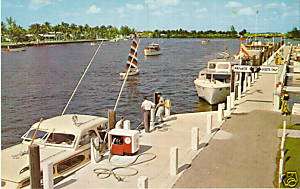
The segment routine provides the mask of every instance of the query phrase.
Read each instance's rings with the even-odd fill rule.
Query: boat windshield
[[[67,146],[71,147],[74,144],[75,140],[75,136],[71,134],[59,133],[51,133],[47,139],[46,144],[46,145],[57,146]]]
[[[42,140],[46,140],[45,139],[49,133],[45,131],[34,129],[29,130],[27,133],[26,132],[22,138],[27,141],[31,141],[33,138],[34,136],[34,140],[38,139]]]

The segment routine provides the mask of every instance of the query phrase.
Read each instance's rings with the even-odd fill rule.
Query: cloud
[[[47,5],[51,4],[53,2],[49,0],[31,0],[29,3],[29,7],[30,9],[34,9],[35,10]]]
[[[195,12],[197,14],[199,14],[207,12],[207,8],[199,8],[201,9],[196,9]]]
[[[97,7],[97,6],[93,4],[93,5],[90,6],[86,12],[88,14],[96,14],[100,12],[101,10],[101,9]]]
[[[162,7],[171,6],[176,6],[178,5],[180,1],[178,0],[145,0],[145,5],[150,9],[157,9]]]
[[[251,7],[244,7],[240,9],[239,9],[237,13],[237,14],[241,15],[252,16],[250,15],[255,15],[256,14],[256,10],[255,10]]]
[[[279,3],[270,3],[265,5],[265,8],[268,9],[272,9],[283,8],[287,8],[287,5],[283,2]]]
[[[225,6],[225,7],[230,8],[239,8],[243,6],[240,2],[233,1],[229,1]]]
[[[231,9],[231,11],[234,15],[238,15],[251,16],[255,15],[259,8],[261,8],[261,4],[257,4],[252,6],[246,6],[239,2],[235,1],[230,1],[224,6],[227,8]]]
[[[141,4],[131,4],[127,3],[125,6],[127,9],[139,11],[139,10],[143,10],[144,8],[145,7]]]

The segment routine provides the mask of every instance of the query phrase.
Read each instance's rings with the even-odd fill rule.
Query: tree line
[[[71,24],[64,22],[59,23],[61,24],[52,25],[48,22],[42,23],[43,24],[37,23],[31,25],[26,29],[16,23],[16,21],[11,17],[6,18],[6,22],[1,21],[1,32],[2,42],[15,42],[13,43],[32,41],[41,41],[47,38],[45,34],[51,34],[56,36],[54,40],[81,40],[86,39],[91,40],[99,38],[112,39],[121,36],[127,36],[136,32],[134,28],[131,28],[127,26],[122,26],[119,28],[110,25],[106,26],[105,25],[92,27],[87,24],[83,25],[77,25],[73,23]]]
[[[214,31],[216,30],[198,31],[194,30],[188,31],[183,29],[171,30],[162,30],[146,31],[138,32],[133,28],[131,28],[125,25],[118,28],[110,25],[106,26],[104,25],[92,27],[87,24],[83,25],[77,25],[73,23],[71,24],[64,22],[54,25],[47,22],[41,24],[37,23],[31,25],[26,29],[16,23],[16,21],[12,17],[6,18],[6,22],[1,22],[1,37],[2,42],[10,42],[14,43],[36,41],[41,41],[50,39],[43,34],[52,34],[52,40],[60,40],[64,41],[71,40],[92,40],[101,38],[110,39],[120,37],[125,37],[129,35],[134,33],[138,33],[140,37],[165,38],[236,38],[241,36],[250,37],[254,35],[264,37],[280,37],[283,35],[280,33],[275,33],[255,34],[247,32],[245,28],[241,32],[237,32],[234,26],[230,26],[228,31]],[[284,37],[295,38],[300,38],[300,30],[295,28],[291,31],[286,33]]]

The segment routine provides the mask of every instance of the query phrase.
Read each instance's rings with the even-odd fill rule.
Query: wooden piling
[[[116,112],[112,110],[108,110],[108,126],[110,130],[115,128],[116,120]]]
[[[39,146],[35,144],[33,144],[28,146],[29,157],[29,161],[30,179],[30,185],[32,189],[41,189],[41,174],[40,163],[40,159]]]

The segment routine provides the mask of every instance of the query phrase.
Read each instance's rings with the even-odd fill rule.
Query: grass
[[[289,120],[287,120],[287,124],[286,129],[299,130],[300,130],[300,124],[291,124],[290,125]],[[279,125],[278,129],[283,129],[283,125],[281,125],[283,124]]]
[[[296,188],[299,188],[300,186],[300,138],[286,138],[285,147],[286,151],[285,156],[285,161],[284,172],[291,172],[289,171],[296,172],[297,174],[298,182],[296,186]],[[287,186],[281,185],[283,186],[281,187],[289,187]]]

